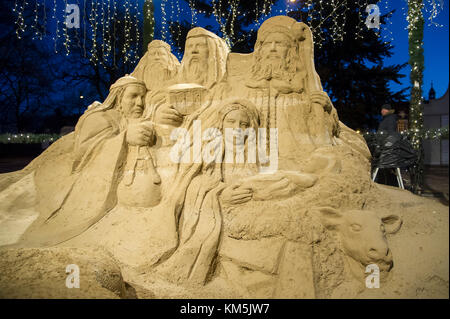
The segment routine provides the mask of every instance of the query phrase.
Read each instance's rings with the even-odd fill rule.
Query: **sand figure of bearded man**
[[[311,155],[317,149],[338,144],[342,142],[339,138],[343,130],[346,136],[354,133],[339,121],[337,113],[328,96],[323,90],[319,77],[314,67],[313,41],[310,29],[303,23],[286,16],[279,16],[268,19],[264,22],[258,31],[254,52],[250,54],[230,53],[227,63],[227,72],[221,85],[221,97],[228,97],[245,96],[253,102],[261,113],[261,126],[267,128],[267,139],[269,140],[270,133],[269,129],[276,129],[278,133],[277,137],[278,145],[279,164],[278,168],[284,170],[297,170],[308,162]],[[367,156],[363,144],[359,143],[360,139],[351,137],[361,149],[361,153]]]
[[[197,27],[190,30],[187,35],[185,49],[185,53],[182,60],[180,69],[174,85],[169,88],[176,92],[198,90],[202,91],[200,100],[194,102],[194,109],[199,109],[203,103],[215,97],[215,88],[222,79],[226,69],[226,62],[229,50],[224,40],[213,33],[200,27]],[[158,104],[154,119],[156,123],[172,127],[178,127],[183,123],[185,116],[192,112],[183,112],[169,101],[166,100],[164,105]]]
[[[225,70],[226,59],[229,50],[225,43],[225,41],[213,33],[200,27],[197,27],[190,30],[187,35],[185,49],[185,54],[181,63],[180,76],[179,74],[178,83],[195,83],[204,86],[208,89],[210,89],[221,80]]]
[[[185,48],[185,52],[178,75],[171,86],[165,90],[166,96],[149,107],[151,111],[151,118],[155,125],[156,131],[161,141],[161,146],[156,152],[157,164],[159,172],[164,180],[171,180],[175,172],[176,168],[168,157],[171,146],[176,142],[169,138],[174,129],[185,123],[185,119],[192,113],[200,108],[209,101],[215,97],[215,88],[225,73],[227,55],[229,51],[223,39],[209,31],[200,27],[196,27],[188,32]],[[183,107],[190,104],[190,107]],[[179,101],[177,104],[175,100]]]
[[[178,71],[180,64],[176,57],[171,52],[170,46],[166,42],[159,40],[153,40],[148,45],[148,50],[141,59],[131,75],[145,82],[147,90],[152,92],[164,88],[167,84],[167,82],[174,78]]]
[[[308,27],[304,24],[287,17],[276,17],[266,21],[259,30],[254,52],[250,78],[245,85],[252,90],[253,97],[261,100],[256,104],[261,106],[265,123],[268,128],[278,128],[278,134],[280,163],[281,169],[294,169],[304,156],[291,151],[296,149],[305,154],[312,152],[315,148],[326,145],[332,145],[337,134],[337,115],[328,96],[323,90],[318,76],[314,68],[312,34]]]
[[[145,82],[147,90],[145,101],[146,109],[146,114],[151,115],[153,107],[165,100],[165,90],[169,85],[173,84],[173,81],[177,75],[180,65],[180,63],[176,57],[172,54],[170,45],[163,41],[159,40],[154,40],[149,43],[147,51],[141,59],[131,75]]]

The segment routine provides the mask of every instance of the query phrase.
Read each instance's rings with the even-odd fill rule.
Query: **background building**
[[[424,110],[424,129],[433,129],[448,126],[449,122],[449,92],[448,88],[446,92],[440,99],[436,99],[434,87],[432,85],[429,94],[429,100],[425,101]],[[449,140],[440,140],[437,139],[433,140],[424,140],[425,164],[428,165],[448,165],[449,155]]]

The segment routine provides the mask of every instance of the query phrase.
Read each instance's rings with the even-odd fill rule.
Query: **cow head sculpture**
[[[387,242],[386,235],[395,233],[401,228],[402,222],[401,218],[396,215],[389,215],[380,218],[374,211],[353,210],[344,212],[328,207],[323,207],[318,209],[323,226],[332,231],[335,231],[339,238],[342,251],[354,261],[350,263],[353,272],[361,273],[354,268],[364,268],[370,264],[376,264],[382,273],[386,273],[390,271],[393,266],[393,258]]]

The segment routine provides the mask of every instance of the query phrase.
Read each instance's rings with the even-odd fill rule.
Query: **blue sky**
[[[444,26],[443,27],[429,26],[429,21],[425,21],[424,38],[424,55],[425,59],[424,82],[423,89],[424,97],[428,98],[428,92],[433,80],[433,86],[436,91],[436,97],[440,97],[447,91],[449,80],[449,1],[445,0],[443,10],[434,21]],[[392,33],[394,49],[394,56],[385,60],[385,64],[400,64],[408,61],[408,39],[407,22],[405,17],[406,9],[401,9],[405,6],[406,0],[391,1],[391,7],[396,10],[391,19],[392,25],[388,26]],[[409,75],[410,69],[408,65],[402,72],[402,73],[408,76],[402,80],[402,85],[398,85],[393,83],[391,87],[395,89],[409,86]],[[384,8],[380,6],[382,15]]]
[[[429,26],[428,20],[425,25],[424,36],[425,64],[423,94],[427,99],[432,80],[438,98],[442,96],[448,88],[449,76],[449,0],[443,0],[444,4],[443,9],[434,21],[439,24],[443,25],[443,27]],[[384,65],[398,64],[402,64],[408,61],[408,36],[406,16],[407,4],[407,0],[389,0],[387,10],[385,6],[386,0],[379,2],[380,13],[383,14],[395,8],[396,10],[390,20],[391,24],[387,27],[389,32],[382,31],[381,35],[389,40],[393,39],[392,43],[394,44],[393,56],[385,59]],[[155,38],[162,38],[159,31],[161,23],[161,0],[154,0],[155,7],[156,31]],[[401,73],[406,75],[401,84],[391,83],[391,88],[396,91],[409,86],[409,74],[410,68],[408,66],[403,69]],[[170,18],[172,1],[166,0],[166,14]],[[181,7],[187,9],[183,0],[178,0]],[[199,20],[198,27],[209,22]],[[190,21],[190,14],[188,18]]]

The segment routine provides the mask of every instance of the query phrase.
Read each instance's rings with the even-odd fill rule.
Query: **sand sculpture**
[[[408,199],[395,201],[389,192],[370,181],[370,153],[362,137],[341,122],[315,71],[312,33],[305,24],[284,16],[276,16],[265,21],[259,29],[254,52],[250,54],[230,53],[224,41],[207,30],[195,28],[188,33],[185,54],[181,63],[171,54],[169,44],[154,40],[132,74],[122,77],[113,84],[105,101],[93,103],[79,120],[75,132],[60,139],[22,171],[2,175],[0,181],[1,214],[0,237],[5,262],[0,263],[0,272],[11,276],[11,264],[26,271],[26,265],[17,260],[19,252],[47,255],[67,254],[73,260],[80,250],[100,249],[108,251],[106,271],[120,267],[123,277],[116,283],[124,295],[124,281],[136,289],[139,297],[251,297],[276,298],[352,297],[365,292],[366,267],[375,264],[389,292],[397,259],[387,239],[388,234],[402,233],[402,218],[397,211]],[[440,277],[444,283],[437,284],[439,290],[448,283],[448,257],[447,274]],[[68,253],[73,246],[76,253]]]

